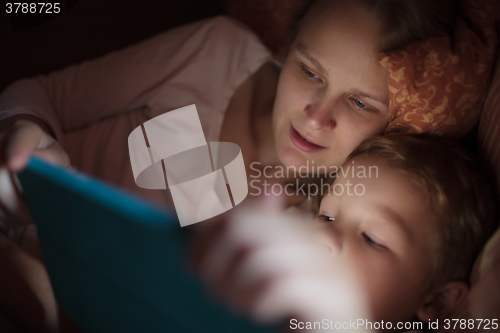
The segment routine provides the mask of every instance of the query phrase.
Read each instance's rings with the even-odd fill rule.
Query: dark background
[[[0,1],[0,92],[10,83],[18,79],[43,74],[66,67],[71,64],[94,58],[135,43],[178,25],[208,17],[227,13],[224,0],[65,0],[59,0],[64,13],[60,15],[39,14],[28,14],[6,15],[5,2],[32,2],[19,0]]]

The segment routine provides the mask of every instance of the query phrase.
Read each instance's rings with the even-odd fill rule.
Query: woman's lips
[[[290,137],[295,146],[301,150],[308,153],[312,153],[320,151],[326,149],[326,147],[321,146],[307,140],[291,125],[290,128]]]

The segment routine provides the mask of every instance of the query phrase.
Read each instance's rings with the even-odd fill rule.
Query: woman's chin
[[[291,168],[295,168],[299,172],[303,172],[309,169],[312,165],[316,165],[317,162],[310,158],[308,159],[307,157],[293,149],[284,149],[278,153],[279,158],[282,164],[286,167]]]
[[[278,151],[278,155],[279,159],[283,166],[288,168],[295,169],[298,173],[302,174],[307,173],[315,173],[321,167],[327,170],[331,170],[333,168],[338,168],[342,165],[345,158],[330,159],[325,162],[325,156],[306,156],[309,155],[293,149],[289,147]]]

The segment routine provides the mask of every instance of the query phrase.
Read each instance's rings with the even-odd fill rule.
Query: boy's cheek
[[[411,302],[411,299],[404,299],[403,295],[409,295],[408,291],[404,284],[405,278],[391,269],[392,267],[382,260],[378,261],[372,259],[365,262],[363,266],[358,266],[356,271],[360,284],[368,298],[368,308],[373,316],[374,320],[391,320],[391,318],[398,318],[399,315],[395,313],[395,309],[402,310],[401,316],[407,310],[403,309]]]

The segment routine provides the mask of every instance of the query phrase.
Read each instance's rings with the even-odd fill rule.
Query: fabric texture
[[[289,41],[289,38],[297,17],[313,0],[254,0],[250,1],[232,0],[227,0],[227,10],[230,15],[247,24],[261,37],[263,41],[273,52],[282,61],[287,51],[286,47]]]
[[[113,52],[101,58],[75,65],[49,75],[15,82],[0,95],[0,120],[16,114],[30,114],[42,118],[54,131],[57,139],[68,153],[73,167],[126,189],[137,192],[154,201],[173,206],[169,192],[139,188],[135,183],[131,168],[127,139],[132,130],[146,121],[163,113],[191,104],[196,105],[207,141],[218,141],[226,110],[235,91],[241,84],[265,63],[272,60],[270,52],[253,33],[240,23],[227,17],[215,17],[179,27],[117,52]]]
[[[496,57],[498,39],[496,30],[495,3],[489,0],[461,0],[460,11],[467,14],[466,18],[459,18],[456,24],[453,41],[446,37],[437,37],[413,44],[399,50],[383,54],[380,59],[381,64],[388,69],[390,97],[389,124],[384,134],[430,132],[452,138],[459,138],[468,133],[477,123],[492,76]]]
[[[498,57],[494,78],[488,93],[486,101],[480,119],[478,131],[477,149],[481,158],[484,163],[487,163],[496,179],[496,187],[500,194],[500,57]]]
[[[496,233],[492,236],[476,261],[472,274],[471,283],[471,292],[469,293],[465,302],[466,308],[462,311],[472,318],[485,318],[500,319],[500,287],[498,284],[498,279],[500,272],[500,229],[497,229]],[[477,149],[482,162],[487,164],[495,178],[497,192],[500,193],[500,82],[500,57],[497,57],[497,61],[495,73],[491,86],[488,92],[486,102],[480,118],[478,132]],[[457,318],[467,317],[459,311],[455,316]],[[497,197],[497,206],[500,203]],[[496,317],[490,314],[496,313]]]

